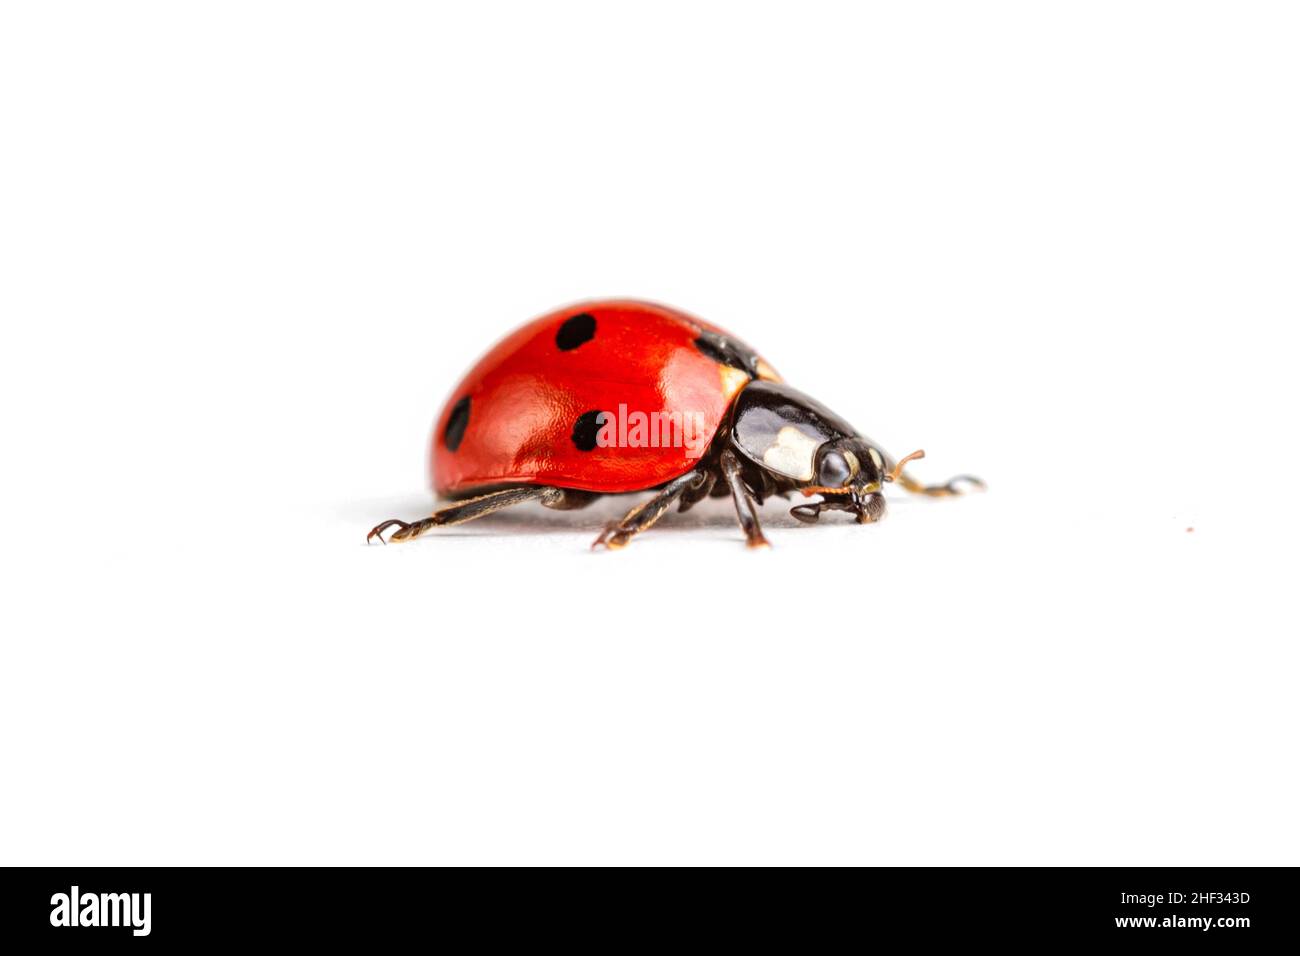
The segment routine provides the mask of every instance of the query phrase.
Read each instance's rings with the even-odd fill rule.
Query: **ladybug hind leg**
[[[593,549],[603,546],[612,550],[621,549],[636,535],[652,526],[680,498],[689,491],[695,490],[708,479],[704,470],[697,469],[680,476],[661,488],[655,496],[632,509],[620,520],[610,524],[592,544]]]
[[[678,508],[679,513],[685,513],[698,503],[708,497],[716,482],[718,476],[712,471],[705,471],[703,480],[696,486],[690,488],[682,494]]]
[[[392,541],[409,540],[419,536],[433,528],[463,523],[509,507],[531,501],[539,501],[552,507],[565,507],[568,499],[565,490],[546,486],[531,486],[505,489],[466,500],[436,511],[428,517],[409,523],[394,518],[383,522],[371,530],[367,536],[367,544],[376,538],[387,544],[382,534],[391,528],[397,528],[387,540]],[[568,507],[581,506],[569,503]]]

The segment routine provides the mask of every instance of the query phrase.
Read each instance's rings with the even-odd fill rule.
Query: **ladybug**
[[[958,495],[961,481],[982,487],[980,480],[963,475],[941,485],[922,485],[902,470],[905,463],[924,456],[920,450],[896,461],[831,410],[788,385],[752,348],[721,328],[666,306],[632,300],[599,300],[545,314],[514,332],[484,356],[457,386],[435,424],[430,469],[436,494],[456,502],[412,523],[391,519],[370,530],[368,542],[395,528],[390,540],[409,540],[437,527],[465,522],[530,500],[561,510],[583,507],[601,495],[643,491],[655,493],[605,529],[592,546],[617,549],[651,526],[674,504],[683,512],[707,497],[732,496],[741,528],[750,547],[767,547],[758,519],[758,507],[769,496],[818,495],[818,502],[796,505],[790,513],[802,522],[815,523],[823,510],[847,511],[861,523],[876,522],[886,511],[882,485],[895,481],[911,492],[934,496]]]

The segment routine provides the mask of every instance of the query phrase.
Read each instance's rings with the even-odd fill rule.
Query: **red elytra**
[[[544,315],[510,334],[479,360],[453,391],[437,420],[431,451],[431,473],[437,494],[457,498],[480,489],[508,484],[534,484],[607,493],[636,491],[655,487],[690,470],[699,460],[683,443],[673,447],[596,447],[582,451],[574,441],[575,424],[585,413],[616,413],[621,405],[631,412],[693,414],[707,439],[718,431],[737,392],[754,377],[777,380],[769,365],[719,327],[675,309],[637,300],[603,300],[576,304]],[[709,343],[727,342],[728,352],[720,356]],[[750,363],[753,374],[735,366]]]

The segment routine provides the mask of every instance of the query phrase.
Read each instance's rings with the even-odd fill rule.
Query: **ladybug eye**
[[[852,475],[853,470],[845,456],[836,450],[823,455],[818,467],[818,484],[827,487],[839,487],[845,484]]]

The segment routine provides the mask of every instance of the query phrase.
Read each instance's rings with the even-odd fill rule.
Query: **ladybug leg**
[[[860,522],[865,523],[879,517],[879,511],[883,511],[883,496],[880,507],[873,517],[867,519],[863,519],[863,511],[851,502],[837,498],[833,499],[824,499],[814,503],[799,505],[791,508],[789,513],[794,517],[802,522],[811,524],[817,521],[821,512],[841,510],[855,512],[858,516]]]
[[[398,527],[399,532],[404,531],[410,527],[409,523],[396,519],[389,519],[374,527],[367,535],[367,544],[374,538],[378,538],[382,542],[387,543],[383,537],[383,532],[394,526]]]
[[[429,517],[409,523],[394,519],[383,522],[371,530],[367,536],[367,544],[376,538],[385,543],[383,532],[394,526],[398,529],[390,536],[389,541],[410,540],[426,532],[432,528],[457,524],[476,519],[504,508],[534,500],[541,500],[544,504],[561,501],[564,497],[563,489],[542,486],[511,488],[469,499],[436,511]]]
[[[740,466],[733,452],[728,449],[722,452],[720,459],[720,466],[731,492],[739,523],[746,536],[747,545],[751,548],[769,548],[770,544],[763,535],[758,519],[754,497],[742,479]]]
[[[593,549],[602,546],[614,550],[622,548],[636,535],[652,526],[678,498],[707,479],[705,473],[697,469],[680,476],[667,484],[652,498],[632,509],[620,521],[610,524],[592,544]]]
[[[816,523],[823,508],[823,504],[817,503],[799,505],[791,508],[789,514],[802,522],[811,524]]]
[[[581,509],[586,507],[602,495],[596,492],[590,492],[573,489],[549,489],[556,494],[541,498],[541,503],[547,508],[564,511]]]
[[[681,497],[678,509],[679,513],[684,513],[701,501],[708,497],[716,482],[717,476],[713,471],[706,471],[704,480],[698,487],[688,489]]]

